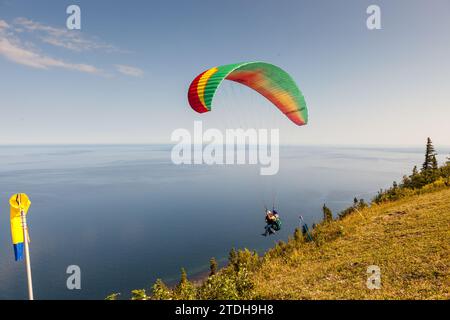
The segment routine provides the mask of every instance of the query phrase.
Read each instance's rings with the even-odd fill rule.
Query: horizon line
[[[63,147],[64,146],[153,146],[166,146],[179,144],[172,142],[159,142],[137,143],[121,143],[109,142],[87,143],[80,142],[78,143],[47,143],[42,143],[0,143],[0,147],[24,147],[55,146],[55,147],[59,146]],[[370,143],[366,144],[356,143],[353,144],[349,143],[336,144],[330,143],[280,143],[279,146],[309,146],[332,147],[373,147],[402,148],[423,147],[426,143],[418,144],[380,144]],[[450,145],[442,144],[434,144],[435,147],[440,148],[450,148]],[[251,146],[247,142],[245,145]],[[210,145],[209,143],[204,145]],[[197,145],[193,143],[192,145]]]

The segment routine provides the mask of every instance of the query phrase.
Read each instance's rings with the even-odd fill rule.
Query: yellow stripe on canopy
[[[206,108],[207,107],[205,103],[204,97],[204,93],[206,85],[209,79],[214,73],[218,71],[219,70],[215,67],[214,67],[205,72],[199,80],[197,88],[198,95],[201,102],[205,107]]]

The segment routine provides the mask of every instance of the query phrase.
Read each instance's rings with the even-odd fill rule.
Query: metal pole
[[[32,281],[31,268],[29,252],[29,244],[28,231],[26,219],[26,215],[24,213],[22,209],[21,211],[21,218],[22,222],[23,234],[25,250],[25,259],[27,276],[28,290],[29,300],[34,300],[33,293]]]
[[[306,231],[307,235],[308,236],[310,241],[314,241],[309,231],[309,228],[306,227]],[[303,219],[302,215],[299,216],[299,217],[301,220],[303,224],[307,226],[304,220]]]

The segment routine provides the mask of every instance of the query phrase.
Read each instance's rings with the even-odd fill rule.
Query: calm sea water
[[[224,262],[230,248],[250,248],[262,252],[279,239],[286,239],[298,225],[298,217],[301,213],[308,223],[321,220],[321,208],[324,202],[336,213],[351,204],[354,196],[370,199],[380,187],[386,187],[422,162],[424,148],[299,147],[282,147],[279,175],[271,177],[259,176],[259,166],[175,166],[170,159],[170,146],[19,146],[13,147],[0,147],[0,299],[23,299],[27,297],[24,263],[14,262],[9,226],[9,197],[15,192],[26,192],[33,202],[29,212],[33,279],[36,299],[102,299],[112,292],[121,292],[126,297],[133,288],[149,288],[158,277],[170,283],[178,278],[180,268],[185,267],[191,276],[207,269],[210,256]],[[261,236],[264,224],[264,205],[271,207],[274,201],[283,219],[283,230],[274,236],[265,238]],[[70,265],[78,265],[82,271],[81,290],[67,290],[66,285],[66,268]],[[443,156],[450,151],[439,149]]]

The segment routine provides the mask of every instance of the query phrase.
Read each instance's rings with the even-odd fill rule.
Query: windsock
[[[10,214],[11,232],[13,245],[14,249],[15,261],[19,261],[23,259],[24,233],[22,225],[21,210],[26,215],[31,203],[28,197],[25,193],[20,193],[18,194],[14,194],[10,199]]]

